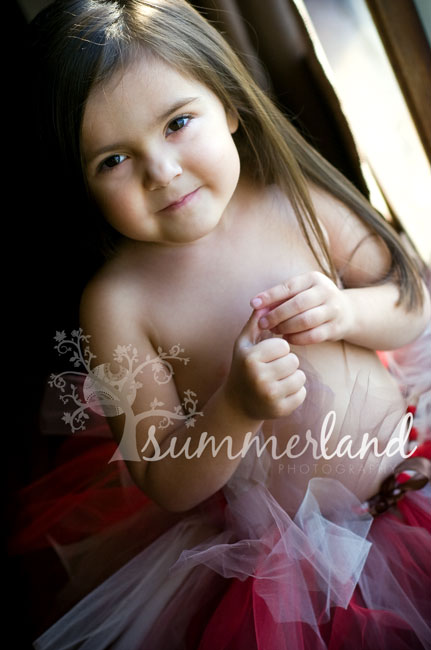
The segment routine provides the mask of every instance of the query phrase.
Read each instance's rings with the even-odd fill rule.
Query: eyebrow
[[[186,97],[180,99],[173,104],[169,106],[169,108],[157,117],[155,119],[153,124],[154,126],[165,120],[173,113],[189,104],[198,99],[198,97]],[[121,147],[123,143],[113,143],[102,147],[91,153],[86,159],[87,164],[89,163],[102,154],[116,149]]]

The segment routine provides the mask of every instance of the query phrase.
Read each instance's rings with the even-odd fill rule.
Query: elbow
[[[156,503],[165,510],[171,513],[175,514],[186,513],[190,511],[199,504],[197,503],[192,503],[180,500],[170,501],[160,500]]]
[[[184,486],[178,484],[173,485],[171,480],[165,474],[159,476],[155,466],[159,463],[149,463],[150,467],[148,467],[145,476],[145,481],[140,481],[139,487],[148,497],[164,510],[171,513],[186,513],[201,503],[203,499],[201,494],[192,493]]]
[[[153,502],[163,510],[169,513],[175,514],[186,513],[194,508],[199,503],[182,498],[181,494],[166,494],[158,490],[153,490],[149,488],[148,483],[139,482],[135,481],[138,488]]]
[[[197,506],[202,500],[193,500],[184,498],[181,494],[173,495],[153,494],[148,495],[148,491],[145,493],[159,506],[164,510],[171,513],[179,514],[188,512]]]
[[[158,489],[149,488],[149,496],[154,501],[162,508],[167,511],[173,513],[186,513],[195,508],[205,500],[211,494],[207,494],[205,490],[196,491],[188,486],[179,484],[174,487],[171,484],[167,483],[162,486],[158,485]]]

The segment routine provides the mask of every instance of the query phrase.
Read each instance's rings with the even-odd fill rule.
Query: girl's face
[[[139,61],[129,66],[124,73],[115,76],[105,84],[96,86],[90,94],[84,114],[81,145],[85,164],[85,173],[91,194],[109,223],[123,235],[137,241],[167,244],[184,244],[201,238],[214,230],[221,221],[237,185],[240,172],[240,161],[232,135],[238,127],[237,117],[227,114],[221,102],[208,88],[192,78],[184,76],[160,60],[143,57]]]

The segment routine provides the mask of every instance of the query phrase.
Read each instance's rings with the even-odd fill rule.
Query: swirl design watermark
[[[234,442],[229,434],[216,443],[216,438],[205,431],[198,436],[180,437],[171,434],[168,447],[162,452],[156,435],[157,429],[162,430],[182,422],[187,429],[195,426],[198,417],[203,416],[203,412],[198,408],[197,394],[190,390],[184,391],[182,401],[170,411],[156,395],[148,404],[148,409],[137,414],[133,410],[138,391],[143,388],[142,378],[145,372],[152,371],[154,381],[158,386],[172,381],[174,374],[174,363],[188,364],[190,359],[183,356],[184,350],[178,343],[165,352],[160,346],[155,357],[148,356],[141,362],[136,348],[130,344],[117,346],[113,353],[114,369],[109,362],[90,367],[96,356],[91,352],[89,344],[90,335],[84,335],[82,329],[73,330],[69,339],[64,331],[55,333],[56,349],[60,355],[70,354],[69,360],[76,370],[51,375],[48,384],[60,390],[60,398],[65,405],[71,405],[72,409],[64,412],[62,420],[71,428],[72,433],[85,429],[89,418],[88,410],[109,418],[124,414],[124,426],[120,442],[110,461],[123,460],[155,462],[169,456],[173,458],[183,455],[188,459],[201,457],[209,446],[213,457],[217,456],[223,449],[230,460],[244,457],[254,445],[258,457],[269,452],[273,460],[300,458],[310,451],[314,460],[319,461],[345,457],[363,460],[371,451],[375,457],[400,455],[404,458],[409,458],[417,448],[405,453],[406,445],[413,422],[412,413],[406,413],[399,422],[397,435],[392,436],[381,452],[378,439],[365,432],[355,451],[353,447],[354,441],[351,435],[344,435],[338,442],[334,451],[329,453],[328,448],[336,423],[336,413],[332,409],[323,420],[319,436],[314,435],[309,428],[304,436],[292,435],[282,451],[278,451],[279,442],[275,436],[270,436],[263,442],[255,433],[246,432],[241,450],[235,454],[231,453]],[[137,447],[136,434],[138,425],[147,418],[158,418],[157,428],[153,423],[148,429],[147,441],[140,451]],[[77,383],[73,382],[69,377],[77,377]],[[82,391],[78,387],[79,381],[83,386]],[[149,447],[151,453],[146,455]]]
[[[136,347],[129,345],[118,345],[112,354],[116,366],[113,370],[109,362],[91,367],[92,361],[97,357],[91,352],[89,344],[90,335],[84,335],[83,329],[72,330],[70,338],[64,331],[57,332],[54,338],[57,343],[55,349],[62,355],[70,354],[69,360],[76,369],[50,375],[48,386],[58,388],[61,401],[72,409],[64,412],[62,419],[70,428],[72,433],[86,429],[89,418],[88,410],[108,418],[124,414],[125,418],[122,437],[115,453],[110,461],[121,460],[142,461],[135,443],[137,428],[140,422],[147,418],[159,418],[158,429],[165,429],[182,420],[187,428],[195,426],[196,418],[204,414],[198,410],[197,395],[191,390],[184,391],[182,401],[171,410],[164,408],[165,404],[155,396],[145,411],[135,414],[132,408],[138,391],[144,386],[139,379],[149,368],[152,372],[154,382],[160,386],[172,380],[174,373],[173,361],[188,365],[190,359],[183,356],[184,350],[179,344],[173,345],[167,352],[159,347],[156,356],[147,355],[144,361],[140,361]],[[83,381],[83,390],[79,391],[79,386]],[[76,383],[69,379],[76,377]]]

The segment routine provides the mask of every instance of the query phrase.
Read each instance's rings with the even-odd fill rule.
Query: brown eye
[[[171,121],[168,127],[168,131],[171,130],[172,132],[176,132],[186,127],[191,119],[191,117],[189,116],[181,116]]]
[[[102,168],[108,168],[110,169],[122,163],[126,158],[126,156],[118,154],[115,154],[106,159],[102,164]]]

